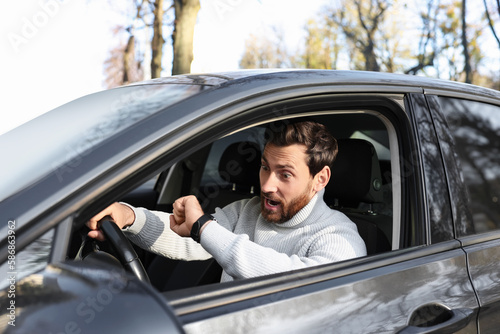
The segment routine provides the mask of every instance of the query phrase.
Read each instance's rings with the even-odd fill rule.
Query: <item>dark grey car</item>
[[[500,325],[500,92],[474,86],[417,77],[379,73],[305,70],[301,71],[258,71],[178,76],[154,80],[89,95],[54,110],[0,137],[2,187],[0,193],[1,331],[9,333],[163,333],[168,332],[207,333],[496,333]],[[108,243],[86,239],[85,221],[111,203],[118,200],[151,209],[169,211],[174,200],[183,195],[195,194],[207,212],[234,200],[259,195],[258,171],[249,163],[236,173],[220,161],[237,160],[244,152],[233,149],[249,143],[262,148],[264,130],[278,121],[287,122],[297,119],[311,119],[325,124],[339,141],[339,154],[324,198],[331,207],[346,213],[355,223],[368,248],[368,257],[251,279],[220,283],[220,268],[214,260],[185,262],[160,257],[128,244],[119,231],[107,231]]]

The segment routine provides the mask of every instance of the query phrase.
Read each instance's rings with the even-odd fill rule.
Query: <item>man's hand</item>
[[[104,217],[108,216],[122,229],[127,226],[132,225],[135,220],[135,215],[132,209],[126,205],[116,202],[111,205],[89,220],[86,225],[92,230],[88,234],[89,237],[94,238],[100,241],[105,240],[104,236],[101,230],[98,222],[104,218]]]
[[[204,213],[196,197],[191,195],[191,196],[182,197],[176,200],[173,205],[173,213],[170,217],[170,226],[172,230],[179,235],[185,237],[189,237],[191,232],[192,226]]]

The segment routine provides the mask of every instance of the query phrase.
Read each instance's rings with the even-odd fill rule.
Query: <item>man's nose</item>
[[[270,173],[266,175],[261,175],[260,179],[261,183],[261,188],[262,192],[267,193],[272,193],[277,192],[277,183],[278,185],[277,179],[274,173]]]

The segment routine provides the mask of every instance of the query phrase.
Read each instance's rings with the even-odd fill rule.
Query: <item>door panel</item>
[[[388,259],[380,260],[359,272],[255,298],[249,299],[244,302],[237,302],[238,296],[233,296],[234,302],[207,310],[198,314],[184,314],[181,318],[188,333],[210,332],[227,333],[247,332],[322,333],[334,331],[340,333],[391,333],[404,329],[411,323],[411,319],[422,328],[422,322],[418,323],[419,310],[430,303],[455,312],[456,316],[450,319],[435,319],[431,316],[425,319],[437,327],[447,321],[446,326],[452,326],[458,321],[454,331],[472,333],[476,332],[475,315],[477,311],[477,302],[467,273],[465,255],[456,242],[452,241],[446,246],[456,248],[441,252],[443,245],[426,247],[415,249],[409,252],[414,259],[402,260],[408,257],[408,251],[397,251],[393,253],[406,254],[390,259],[391,264],[387,264]],[[419,257],[423,254],[427,254],[430,248],[436,250],[435,254]],[[212,316],[203,318],[203,312]],[[223,295],[219,294],[220,298],[224,299]]]
[[[498,205],[499,180],[498,135],[500,128],[497,123],[500,107],[485,103],[454,98],[428,96],[440,141],[443,151],[447,153],[444,160],[446,167],[450,191],[453,195],[452,207],[454,214],[455,230],[466,251],[471,279],[477,294],[481,308],[479,313],[478,328],[481,333],[497,333],[500,326],[500,209]]]
[[[465,247],[468,257],[470,274],[480,302],[481,308],[479,315],[479,329],[481,333],[497,333],[500,326],[500,238],[500,233],[495,232],[497,239],[478,243],[478,238],[470,238],[464,239],[464,243],[471,245]]]

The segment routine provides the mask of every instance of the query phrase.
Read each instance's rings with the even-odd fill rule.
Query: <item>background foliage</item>
[[[428,76],[471,83],[500,90],[500,74],[491,70],[485,53],[492,48],[500,48],[500,0],[340,0],[326,1],[321,11],[304,23],[305,37],[297,50],[290,50],[284,41],[287,33],[282,27],[270,25],[264,34],[252,34],[246,39],[245,48],[240,61],[240,68],[303,68],[359,70],[393,72]],[[199,0],[130,0],[127,25],[116,28],[116,35],[127,36],[111,49],[105,65],[107,87],[111,87],[162,75],[163,60],[162,53],[165,47],[172,47],[172,74],[189,73],[193,55],[193,36],[198,12],[203,10]],[[496,45],[487,44],[485,36],[494,41]],[[219,5],[224,6],[223,0]],[[282,15],[286,15],[285,8]]]

